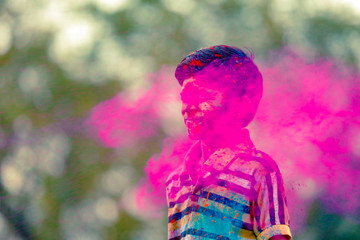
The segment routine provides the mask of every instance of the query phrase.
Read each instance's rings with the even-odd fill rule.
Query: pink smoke
[[[193,142],[184,137],[182,138],[177,139],[165,139],[163,144],[164,148],[160,155],[154,155],[147,163],[144,170],[145,175],[139,182],[135,188],[136,194],[137,204],[139,211],[152,211],[152,218],[156,218],[161,217],[160,210],[166,206],[165,183],[168,176],[182,161],[185,156],[185,154],[192,144]],[[151,203],[150,205],[145,203]]]
[[[329,210],[342,214],[349,214],[360,207],[360,203],[357,199],[360,195],[359,185],[360,179],[359,145],[355,146],[355,142],[359,143],[360,104],[359,83],[359,74],[342,64],[331,60],[320,60],[308,65],[305,59],[288,50],[279,53],[275,59],[261,68],[265,77],[264,84],[264,96],[260,105],[257,116],[251,130],[256,145],[267,152],[278,162],[288,189],[288,203],[295,228],[300,226],[306,213],[304,211],[315,198],[320,197]]]
[[[278,53],[259,67],[264,77],[264,95],[254,121],[249,126],[251,136],[257,148],[264,151],[274,158],[279,165],[287,189],[288,205],[290,210],[292,229],[300,229],[306,217],[307,209],[314,200],[320,198],[329,210],[341,214],[350,214],[360,207],[360,201],[356,200],[360,197],[360,160],[360,77],[357,72],[343,64],[333,60],[319,60],[312,63],[307,59],[289,50],[285,50]],[[108,147],[130,148],[157,133],[170,117],[166,114],[174,104],[181,105],[178,96],[180,87],[173,76],[173,68],[166,68],[151,76],[151,87],[131,102],[124,92],[113,98],[100,104],[93,109],[88,122],[98,138]],[[159,209],[165,207],[165,179],[182,159],[190,143],[175,133],[164,144],[163,152],[150,158],[145,168],[145,175],[136,187],[138,208],[144,211],[151,208],[145,204],[157,205]],[[175,118],[181,118],[180,111],[177,116],[169,116]],[[173,128],[180,128],[177,124]]]
[[[177,92],[177,83],[169,81],[170,78],[169,73],[174,70],[169,70],[167,66],[155,74],[149,75],[147,79],[151,86],[147,91],[137,93],[137,97],[131,97],[130,93],[126,91],[121,92],[112,98],[99,104],[93,108],[86,122],[90,132],[103,144],[107,147],[116,148],[129,148],[141,145],[145,141],[154,135],[157,134],[162,126],[163,122],[167,120],[168,115],[166,115],[173,102],[178,102],[179,98]]]

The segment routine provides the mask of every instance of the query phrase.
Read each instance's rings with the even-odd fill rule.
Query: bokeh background
[[[250,47],[256,54],[256,60],[261,63],[267,61],[274,52],[290,46],[300,52],[310,61],[322,58],[333,59],[342,63],[355,71],[360,71],[360,3],[356,0],[186,0],[2,0],[0,4],[0,204],[0,239],[25,239],[48,240],[54,239],[89,240],[104,240],[167,239],[167,217],[164,208],[148,211],[149,204],[136,200],[134,190],[145,177],[144,168],[151,157],[162,151],[164,139],[178,135],[184,131],[178,106],[172,96],[166,96],[161,100],[172,102],[171,106],[158,105],[161,122],[151,111],[147,111],[147,99],[154,100],[159,90],[172,89],[171,93],[176,92],[173,85],[149,91],[154,82],[175,81],[172,72],[181,59],[195,49],[217,44]],[[359,218],[327,209],[320,200],[312,199],[307,208],[303,225],[294,232],[294,239],[360,239]],[[106,104],[113,96],[118,96],[119,109],[125,105],[124,112],[130,113],[136,108],[142,110],[135,113],[148,119],[144,127],[139,123],[143,118],[127,116],[126,123],[128,132],[119,132],[114,136],[102,135],[100,129],[95,135],[93,129],[97,127],[88,123],[91,115],[99,104]],[[131,106],[131,101],[145,94],[152,96]],[[103,120],[113,117],[104,113]]]

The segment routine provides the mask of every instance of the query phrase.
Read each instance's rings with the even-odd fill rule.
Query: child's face
[[[234,134],[235,130],[245,127],[251,120],[256,111],[256,107],[251,100],[245,95],[240,97],[233,94],[229,91],[223,90],[224,91],[219,90],[219,86],[206,84],[204,81],[199,81],[192,78],[184,80],[181,91],[182,109],[182,116],[183,114],[185,124],[188,130],[189,137],[194,140],[204,139],[211,137],[231,135]]]
[[[213,132],[215,122],[224,111],[225,107],[224,106],[224,94],[218,90],[205,85],[198,82],[193,78],[189,78],[184,81],[183,84],[180,95],[181,95],[182,105],[182,115],[183,115],[185,124],[188,130],[189,137],[194,140],[203,139],[208,135]]]

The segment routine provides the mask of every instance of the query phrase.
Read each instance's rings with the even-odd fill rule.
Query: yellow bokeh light
[[[127,0],[95,0],[95,3],[99,9],[103,11],[108,13],[112,13],[118,11],[127,6],[127,5],[129,1]]]
[[[95,204],[95,213],[96,215],[102,222],[107,223],[112,223],[116,221],[118,217],[118,209],[117,204],[113,199],[106,197],[101,197]]]
[[[3,163],[1,169],[1,179],[6,189],[11,193],[15,195],[19,194],[23,186],[24,182],[24,180],[23,173],[11,163]]]
[[[10,48],[11,46],[12,38],[11,29],[8,23],[4,22],[0,22],[0,55],[6,54]]]

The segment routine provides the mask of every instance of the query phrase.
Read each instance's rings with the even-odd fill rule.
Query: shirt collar
[[[249,131],[246,129],[242,129],[238,134],[237,140],[238,139],[237,143],[231,146],[217,149],[204,163],[204,164],[200,166],[199,163],[202,154],[201,151],[201,142],[197,141],[189,150],[185,157],[185,170],[189,172],[190,176],[196,179],[200,169],[203,169],[202,174],[207,174],[207,172],[219,171],[223,171],[231,162],[237,155],[242,154],[249,154],[255,150],[254,144],[252,142],[249,135]]]
[[[204,164],[206,168],[210,167],[215,169],[216,170],[220,171],[224,170],[237,155],[242,154],[251,153],[255,149],[249,135],[249,131],[246,129],[242,129],[239,133],[240,137],[238,139],[241,141],[237,141],[237,143],[231,146],[217,149],[205,162]]]

